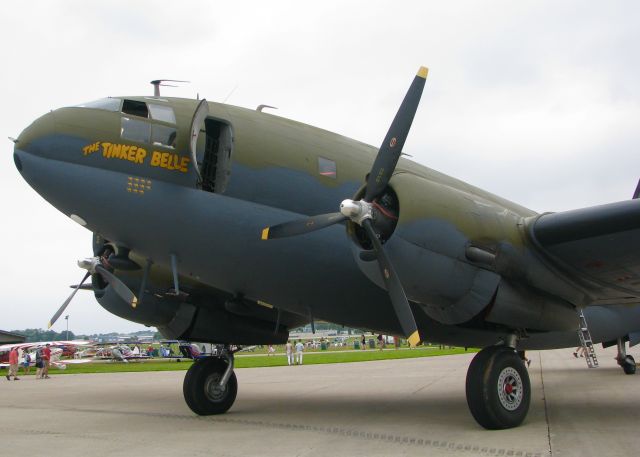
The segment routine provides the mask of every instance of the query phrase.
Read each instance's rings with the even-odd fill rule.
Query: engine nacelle
[[[255,344],[281,344],[287,342],[289,326],[300,326],[307,319],[283,311],[277,330],[274,322],[277,310],[268,310],[275,316],[266,316],[248,307],[243,314],[223,302],[210,301],[205,304],[193,304],[167,294],[162,295],[148,292],[139,298],[138,304],[134,309],[95,275],[93,281],[95,296],[100,305],[108,311],[122,318],[149,326],[155,326],[167,339],[180,339],[203,342],[246,345]],[[119,277],[134,291],[140,285],[134,280],[120,273]]]
[[[565,281],[553,275],[526,245],[525,218],[533,213],[521,207],[488,194],[483,198],[476,189],[469,193],[410,173],[397,173],[389,183],[397,200],[398,221],[384,246],[397,272],[409,299],[420,304],[427,315],[438,322],[451,325],[466,323],[483,312],[485,321],[511,328],[551,331],[576,329],[577,319],[573,304],[580,300],[582,296]],[[370,254],[363,254],[363,248],[352,225],[356,261],[364,273],[373,281],[384,288],[384,283],[377,264]]]
[[[491,303],[501,279],[499,274],[470,262],[465,255],[469,245],[493,246],[506,241],[515,246],[522,246],[522,239],[517,226],[522,217],[504,206],[471,194],[409,173],[398,173],[389,181],[398,201],[398,220],[393,233],[386,242],[384,246],[400,278],[408,298],[423,305],[423,309],[431,318],[446,324],[460,324],[468,321],[477,315]],[[378,285],[385,286],[377,263],[365,254],[352,225],[349,232],[353,234],[356,261],[363,272]]]

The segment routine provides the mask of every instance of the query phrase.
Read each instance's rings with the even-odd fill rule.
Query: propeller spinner
[[[428,72],[427,67],[421,67],[414,79],[392,123],[378,152],[371,170],[367,176],[364,197],[359,200],[346,199],[341,203],[339,212],[319,215],[304,219],[291,221],[263,229],[262,240],[281,238],[309,233],[344,221],[348,219],[363,228],[373,247],[376,254],[376,258],[395,311],[403,331],[411,346],[417,345],[421,340],[412,311],[401,283],[383,247],[372,221],[375,201],[384,194],[398,161],[418,107]]]

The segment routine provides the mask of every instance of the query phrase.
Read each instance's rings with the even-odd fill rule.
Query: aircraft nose
[[[96,167],[86,166],[86,159],[81,150],[87,143],[87,138],[78,124],[80,116],[71,119],[72,109],[62,108],[44,115],[36,120],[22,132],[15,142],[14,151],[15,164],[25,182],[57,209],[79,224],[89,228],[89,221],[95,222],[103,212],[96,205],[96,201],[101,195],[105,180],[102,170]],[[76,125],[70,124],[70,119],[76,121]],[[105,181],[111,183],[109,174]],[[101,184],[96,184],[102,178]]]
[[[15,142],[14,153],[14,161],[18,170],[22,173],[24,160],[23,154],[28,153],[40,156],[46,156],[49,150],[50,140],[55,134],[55,116],[53,112],[49,112],[32,122],[19,136]]]

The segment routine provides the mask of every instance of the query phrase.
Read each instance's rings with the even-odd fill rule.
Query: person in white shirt
[[[295,346],[296,352],[296,363],[300,365],[302,365],[303,360],[303,356],[304,346],[300,341],[298,341]]]
[[[293,346],[291,342],[287,340],[286,346],[285,344],[288,365],[293,365],[294,361],[293,350]]]

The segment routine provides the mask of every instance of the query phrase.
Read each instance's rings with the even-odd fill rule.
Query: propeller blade
[[[428,72],[427,67],[421,67],[414,79],[390,127],[368,176],[364,201],[370,202],[380,195],[386,188],[396,166],[419,104]]]
[[[413,314],[403,288],[396,273],[379,240],[372,224],[371,219],[365,219],[362,224],[372,242],[374,249],[377,254],[378,263],[391,299],[394,308],[404,334],[407,338],[411,347],[415,347],[421,340]]]
[[[300,219],[269,227],[264,228],[260,239],[264,240],[280,238],[294,236],[308,233],[336,224],[348,219],[342,213],[337,212],[314,216],[304,219]]]
[[[119,279],[114,275],[102,266],[98,265],[96,268],[96,272],[103,276],[104,279],[108,281],[115,291],[122,299],[128,303],[134,308],[137,306],[137,298],[133,292]]]
[[[633,195],[632,199],[638,199],[640,196],[640,179],[639,181]]]
[[[50,329],[65,310],[75,295],[89,276],[91,275],[88,271],[80,283],[79,283],[71,294],[56,312],[50,320],[48,324],[48,329]]]

